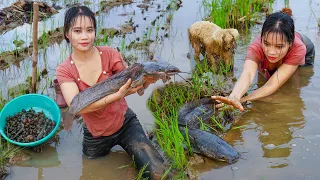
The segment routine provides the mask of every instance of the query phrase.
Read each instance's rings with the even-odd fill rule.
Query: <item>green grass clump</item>
[[[192,76],[184,82],[169,83],[165,87],[155,90],[148,101],[148,108],[152,111],[157,127],[155,130],[155,134],[159,145],[169,159],[171,160],[172,168],[182,171],[188,166],[188,156],[193,154],[190,141],[187,135],[185,139],[179,130],[178,119],[178,112],[180,107],[186,103],[192,101],[207,97],[211,97],[213,94],[218,95],[226,95],[230,92],[220,92],[216,90],[220,88],[215,86],[223,86],[225,82],[216,83],[215,85],[212,84],[212,77],[216,76],[223,71],[216,72],[204,59],[203,63],[198,63],[192,74]],[[235,117],[231,115],[234,111],[228,111],[217,112],[210,123],[211,124],[205,124],[200,119],[202,129],[221,133],[225,131],[223,123],[225,117],[231,118]],[[185,127],[185,131],[188,135],[188,128]]]
[[[4,142],[0,134],[0,179],[4,179],[7,174],[6,167],[9,159],[12,155],[18,151],[19,151],[19,147],[12,145],[8,142]]]
[[[268,13],[268,9],[270,9],[270,4],[273,3],[273,0],[222,0],[224,1],[218,0],[202,0],[203,4],[206,10],[206,14],[210,17],[212,22],[223,28],[248,29],[256,20],[260,18],[259,16],[259,12],[263,12]]]

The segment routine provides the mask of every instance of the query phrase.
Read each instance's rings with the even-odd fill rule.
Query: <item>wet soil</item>
[[[7,69],[12,64],[18,64],[19,62],[32,55],[33,47],[31,42],[29,46],[24,48],[22,46],[24,41],[18,40],[14,40],[14,44],[16,44],[16,49],[12,51],[1,52],[0,57],[0,70]],[[38,45],[39,49],[43,49],[54,44],[60,44],[64,39],[63,31],[63,27],[60,27],[53,30],[43,33],[38,40]],[[102,28],[101,32],[96,40],[96,44],[103,42],[105,38],[113,38],[114,36],[123,35],[130,33],[134,31],[138,25],[134,25],[133,22],[129,22],[122,25],[120,29],[110,28]],[[3,18],[1,17],[1,13],[6,13],[13,14],[8,11],[10,10],[20,14],[17,12],[23,11],[23,13],[30,15],[33,2],[31,1],[19,1],[7,8],[4,8],[0,13],[0,23]],[[105,13],[115,7],[123,5],[128,5],[134,2],[131,0],[119,1],[121,0],[113,0],[111,1],[101,1],[100,5],[101,9],[95,13],[98,15],[102,12]],[[59,12],[42,1],[39,5],[39,10],[40,12],[39,17],[39,21]],[[16,18],[12,18],[9,22],[13,25],[7,24],[3,24],[3,26],[0,26],[0,33],[3,30],[9,30],[21,25],[25,22],[20,22],[21,18],[14,14],[12,15]],[[81,4],[70,4],[69,7],[75,6]],[[46,17],[44,13],[47,13]],[[18,9],[18,11],[13,9]],[[20,43],[15,43],[17,41]],[[1,28],[6,28],[2,29]]]
[[[188,163],[189,161],[189,165],[192,166],[202,164],[205,162],[204,158],[201,156],[196,154],[192,154],[194,155],[190,157]]]
[[[23,1],[19,1],[14,3],[10,6],[6,8],[1,9],[0,12],[0,25],[1,23],[0,30],[0,34],[4,32],[12,29],[25,23],[32,23],[32,21],[33,1],[25,0]],[[55,8],[49,6],[47,3],[43,2],[39,2],[39,21],[49,17],[58,12]]]
[[[16,47],[13,51],[6,51],[0,53],[0,70],[8,69],[12,63],[19,66],[19,62],[23,60],[28,57],[32,56],[33,47],[31,41],[29,47],[21,47],[25,43],[21,40],[13,40]],[[108,28],[102,28],[97,36],[96,40],[96,44],[103,44],[106,39],[111,39],[116,36],[124,36],[127,34],[135,32],[137,27],[140,25],[135,23],[131,19],[125,23],[118,29],[112,27]],[[39,37],[38,41],[38,45],[39,49],[44,49],[55,44],[60,44],[64,39],[62,26],[55,29],[45,32]],[[135,40],[131,41],[127,47],[128,51],[132,49],[144,51],[143,52],[148,55],[152,55],[152,52],[149,51],[149,47],[158,37],[154,40],[149,39],[145,39],[139,43],[139,37]],[[134,2],[131,0],[122,1],[118,0],[112,1],[103,1],[100,3],[102,8],[110,10],[113,8],[118,6],[131,4]],[[164,16],[171,8],[181,7],[181,3],[182,2],[178,1],[167,6],[165,11],[164,11],[151,22],[153,25],[159,18]],[[167,31],[169,28],[166,28],[170,23],[167,22],[161,29]],[[164,37],[168,37],[168,33],[165,33],[161,39],[162,41]],[[99,11],[103,11],[101,9],[95,13],[99,16]],[[76,6],[73,4],[69,6]]]
[[[104,13],[106,13],[111,9],[114,7],[122,5],[126,5],[134,3],[133,2],[133,0],[109,0],[111,1],[107,0],[109,1],[101,1],[100,4],[100,11]]]
[[[17,152],[16,152],[10,155],[9,160],[10,165],[17,165],[23,162],[31,159],[31,156],[25,152],[23,151],[19,151]]]
[[[30,45],[30,46],[23,48],[17,48],[16,50],[3,52],[0,55],[0,70],[3,70],[9,68],[11,64],[15,64],[15,65],[19,66],[19,62],[32,55],[33,48],[32,41]],[[42,34],[39,38],[38,41],[38,45],[39,49],[45,49],[46,47],[51,46],[55,44],[60,44],[64,39],[63,31],[63,27],[60,27]],[[134,28],[130,25],[126,25],[127,29],[123,31],[112,28],[103,28],[97,38],[96,41],[97,44],[103,43],[105,38],[112,38],[121,34],[123,34],[130,33]]]
[[[5,179],[8,174],[7,173],[5,170],[0,169],[0,179]]]

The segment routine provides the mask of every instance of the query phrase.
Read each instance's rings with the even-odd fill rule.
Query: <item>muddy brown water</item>
[[[316,49],[316,57],[314,67],[299,68],[293,77],[275,94],[260,101],[253,102],[235,125],[243,128],[229,131],[224,138],[236,148],[242,154],[242,159],[231,165],[206,159],[204,164],[194,166],[193,171],[199,175],[199,179],[237,179],[241,180],[252,179],[320,179],[320,174],[318,165],[320,160],[320,138],[319,123],[320,105],[319,100],[320,78],[319,74],[320,66],[320,38],[315,18],[309,9],[312,8],[316,16],[320,19],[320,0],[307,1],[291,0],[290,7],[292,8],[297,31],[305,34],[314,42]],[[83,156],[81,150],[82,135],[80,126],[74,122],[72,133],[60,132],[60,143],[56,146],[52,145],[44,148],[42,153],[27,152],[33,156],[30,160],[11,168],[11,174],[7,179],[47,179],[132,179],[136,177],[136,172],[131,168],[118,168],[131,163],[131,158],[117,145],[109,155],[100,159],[90,160]],[[187,35],[187,29],[195,20],[200,20],[203,14],[201,10],[201,1],[183,1],[183,7],[174,13],[169,38],[165,39],[160,47],[155,48],[155,54],[177,66],[183,71],[190,71],[194,64],[187,59],[187,53],[191,50]],[[136,6],[141,3],[136,3],[131,5],[112,9],[109,13],[99,16],[100,26],[118,26],[128,20],[131,16],[119,16],[119,14],[136,10],[136,14],[133,19],[139,26],[137,33],[130,36],[134,38],[142,35],[143,31],[157,15],[151,8],[148,12],[146,21],[142,20],[146,15],[142,15]],[[146,101],[154,89],[163,85],[160,81],[149,87],[143,96],[133,95],[127,97],[128,104],[137,114],[145,130],[151,130],[154,123],[153,117],[146,106]],[[54,71],[59,62],[65,58],[68,53],[67,46],[65,42],[40,50],[39,61],[39,66],[49,70],[48,77],[54,78]],[[7,89],[24,81],[28,73],[31,74],[30,57],[15,66],[0,72],[2,92],[4,97]],[[259,32],[261,25],[252,27],[249,39],[244,38],[240,39],[235,57],[235,76],[239,77],[248,44]],[[1,51],[14,48],[11,43],[16,33],[23,37],[27,37],[26,43],[30,42],[30,25],[24,25],[2,35],[0,41],[6,45],[1,45]],[[46,25],[46,30],[62,26],[62,21],[65,10],[61,9],[59,14],[44,22],[40,22],[40,32]],[[276,11],[285,6],[283,1],[276,1],[273,6]],[[43,90],[44,94],[54,97],[52,88],[48,87]],[[44,88],[50,79],[43,79],[40,83]],[[6,4],[1,0],[0,8],[6,7],[13,2]],[[165,4],[163,0],[154,3]],[[262,81],[257,75],[256,81]]]

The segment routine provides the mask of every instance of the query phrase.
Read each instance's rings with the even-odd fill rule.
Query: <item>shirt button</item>
[[[69,62],[72,64],[74,64],[74,61],[72,60]]]
[[[99,52],[101,56],[102,54],[101,50],[100,52]]]
[[[80,81],[80,78],[76,79],[79,81]]]
[[[106,71],[103,71],[103,74],[106,74]]]

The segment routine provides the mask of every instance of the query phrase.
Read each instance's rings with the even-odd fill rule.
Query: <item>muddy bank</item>
[[[24,24],[25,23],[29,23],[31,25],[32,21],[33,1],[25,0],[23,1],[19,1],[14,3],[10,6],[6,8],[0,10],[0,25],[1,23],[0,30],[0,34],[7,31],[15,28]],[[58,13],[58,11],[54,8],[49,6],[47,3],[43,2],[38,2],[39,6],[39,21],[40,21],[53,15],[54,14]]]
[[[15,64],[19,67],[18,63],[28,57],[32,57],[32,49],[33,51],[32,41],[28,47],[22,47],[25,41],[19,40],[13,40],[16,47],[13,51],[5,51],[0,54],[0,70],[7,69],[11,64]],[[124,37],[128,34],[134,33],[139,25],[132,21],[132,18],[118,28],[112,28],[114,27],[100,29],[100,32],[97,32],[96,43],[98,45],[104,45],[109,42],[115,37]],[[143,37],[138,37],[134,40],[130,42],[126,45],[126,49],[131,50],[133,49],[141,51],[149,56],[153,57],[153,54],[149,52],[150,45],[154,42],[163,41],[165,37],[168,37],[168,28],[167,28],[170,24],[170,18],[169,14],[165,23],[159,27],[157,31],[163,30],[163,36],[157,34],[154,40],[144,37],[146,34],[143,35]],[[39,37],[38,41],[38,45],[39,49],[44,49],[55,44],[60,44],[64,40],[63,31],[63,27],[60,27],[44,33]],[[109,10],[117,6],[131,4],[133,1],[122,1],[117,0],[113,1],[102,1],[100,6]],[[160,17],[162,17],[172,9],[176,10],[176,9],[182,5],[178,3],[170,3],[155,19],[151,21],[151,25],[154,26],[156,21],[160,21]],[[128,59],[127,63],[132,63],[136,62],[137,57],[132,58],[129,54],[128,57],[124,57],[124,59]],[[116,48],[120,51],[120,47]],[[120,52],[125,56],[124,52]],[[98,15],[99,13],[95,13]],[[146,30],[148,31],[148,27]]]
[[[8,68],[11,64],[15,64],[18,66],[19,62],[23,60],[28,57],[29,57],[33,56],[32,55],[33,48],[32,41],[29,46],[24,48],[18,47],[15,50],[11,51],[2,52],[0,55],[0,70],[3,70]],[[44,49],[55,44],[60,44],[64,39],[63,31],[63,27],[60,27],[55,29],[51,31],[46,32],[41,35],[38,40],[38,45],[39,49]],[[103,44],[107,38],[112,38],[116,36],[123,35],[126,33],[130,33],[130,31],[123,31],[113,28],[103,28],[97,38],[96,41],[97,44]]]
[[[0,179],[5,179],[8,175],[6,167],[1,167],[0,170]]]
[[[101,13],[106,13],[114,7],[124,5],[128,5],[133,3],[133,0],[110,0],[106,1],[101,1],[100,4],[100,10],[97,12],[95,13],[103,12]]]

